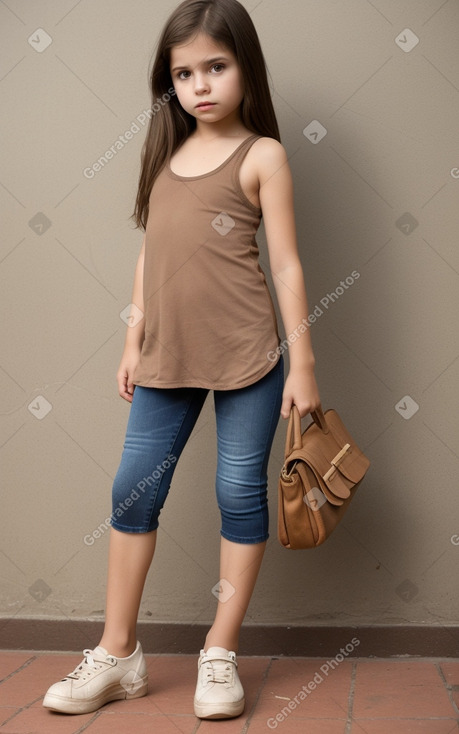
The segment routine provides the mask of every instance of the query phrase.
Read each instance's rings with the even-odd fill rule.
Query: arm
[[[143,316],[138,323],[132,327],[128,326],[126,332],[124,349],[119,368],[116,376],[118,387],[119,395],[131,403],[135,386],[132,382],[134,372],[139,360],[142,345],[145,335],[145,320]],[[145,236],[139,254],[135,271],[133,291],[131,303],[135,304],[144,314],[143,283],[145,248]]]
[[[272,275],[286,336],[293,334],[308,316],[308,306],[303,272],[298,253],[294,212],[292,178],[286,153],[282,145],[273,139],[264,138],[257,142],[258,146],[257,162],[259,181],[260,205],[262,209]],[[320,399],[314,373],[315,361],[308,327],[299,337],[289,345],[290,370],[285,383],[281,411],[282,418],[288,418],[292,402],[297,406],[301,417],[318,407]]]

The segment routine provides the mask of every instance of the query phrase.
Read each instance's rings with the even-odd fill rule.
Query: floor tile
[[[295,706],[288,717],[289,721],[295,718],[308,718],[346,719],[348,711],[348,697],[351,684],[352,664],[346,660],[333,669],[330,669],[326,660],[306,659],[277,659],[272,662],[257,708],[256,716],[274,717],[283,710],[287,710],[290,702]]]
[[[448,686],[454,686],[459,688],[459,662],[446,661],[440,663],[439,667],[444,676]]]
[[[276,731],[280,734],[345,734],[346,728],[346,722],[342,720],[326,719],[297,719],[299,718],[278,723],[277,730],[272,720],[267,726],[267,723],[258,719],[251,724],[249,730],[249,734],[269,734],[270,731]],[[218,734],[215,732],[209,732],[209,734]],[[199,734],[202,734],[201,729],[199,729]],[[384,734],[391,734],[389,731]]]
[[[82,659],[82,655],[66,654],[46,654],[36,653],[32,662],[3,682],[0,686],[0,705],[16,705],[22,707],[33,703],[36,699],[43,697],[49,686],[71,672]]]
[[[352,726],[350,734],[457,734],[459,731],[458,723],[451,719],[447,720],[395,719],[380,719],[378,720],[357,720],[352,722]]]
[[[459,662],[449,661],[445,661],[440,664],[439,667],[446,681],[447,686],[457,710],[456,713],[459,717]]]
[[[131,713],[123,714],[103,713],[92,723],[84,730],[84,734],[126,734],[130,732],[137,734],[192,734],[196,728],[196,718],[193,716],[158,716],[140,713],[135,714]]]
[[[434,663],[430,662],[404,661],[389,661],[367,662],[363,661],[358,664],[356,677],[353,715],[356,720],[367,718],[411,718],[426,719],[438,717],[452,717],[452,707],[447,692]]]
[[[198,730],[197,734],[244,734],[248,731],[252,734],[252,726],[251,724],[247,730],[247,717],[245,713],[243,715],[234,719],[222,720],[201,720],[195,719],[198,725]],[[267,729],[265,724],[264,734],[269,734],[269,729]]]
[[[5,678],[13,673],[29,661],[32,662],[36,655],[35,653],[21,653],[5,651],[0,653],[0,683],[5,680]]]
[[[21,711],[7,722],[0,727],[0,734],[28,734],[38,732],[45,734],[72,734],[90,721],[94,714],[90,714],[74,716],[70,716],[49,711],[41,706],[41,708],[32,707]]]
[[[21,707],[14,707],[0,706],[0,732],[1,730],[1,726],[5,724],[17,714],[21,711]]]

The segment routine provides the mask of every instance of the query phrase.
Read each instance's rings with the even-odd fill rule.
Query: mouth
[[[196,108],[210,108],[214,106],[215,104],[216,103],[207,102],[203,102],[196,105]]]

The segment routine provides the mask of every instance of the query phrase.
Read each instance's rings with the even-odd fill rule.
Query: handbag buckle
[[[289,470],[287,471],[284,464],[281,471],[281,475],[284,480],[290,481],[292,477],[293,471],[296,467],[297,461],[294,461]]]
[[[336,468],[341,462],[347,454],[351,452],[351,447],[349,443],[347,443],[330,462],[331,466],[330,468],[323,477],[324,481],[328,481],[333,477],[336,471]]]

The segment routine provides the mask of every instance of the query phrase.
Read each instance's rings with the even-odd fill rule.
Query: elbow
[[[301,262],[298,256],[291,256],[287,259],[282,259],[278,262],[272,264],[272,270],[275,275],[281,276],[285,276],[291,274],[293,278],[297,275],[303,276],[303,271]]]

